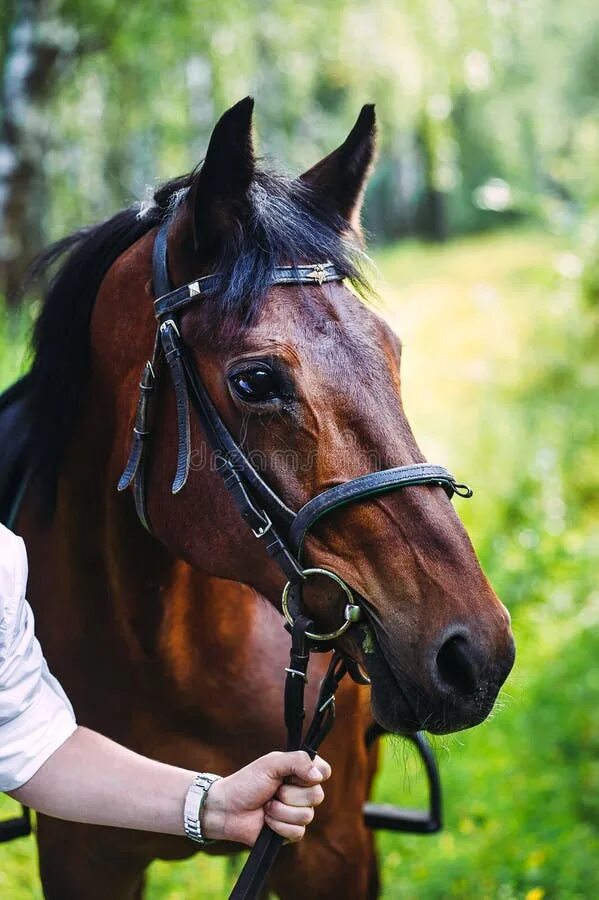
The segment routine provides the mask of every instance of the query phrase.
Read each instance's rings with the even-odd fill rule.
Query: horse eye
[[[258,366],[253,368],[244,370],[231,376],[230,381],[237,395],[246,402],[264,402],[274,399],[279,396],[277,380],[273,372],[269,368]]]

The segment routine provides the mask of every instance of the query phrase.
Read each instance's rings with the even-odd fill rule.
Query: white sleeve
[[[34,631],[34,619],[32,611],[25,598],[27,575],[27,561],[23,541],[0,525],[0,791],[14,790],[29,780],[48,758],[76,729],[74,711],[59,683],[50,673]]]

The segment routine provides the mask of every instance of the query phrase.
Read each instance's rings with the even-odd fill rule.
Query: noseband
[[[331,650],[331,643],[360,619],[362,611],[349,586],[335,572],[320,568],[305,568],[302,563],[302,549],[307,534],[322,517],[341,507],[410,486],[423,485],[441,486],[450,499],[455,494],[468,498],[473,494],[468,486],[460,483],[442,466],[421,463],[386,469],[358,477],[317,494],[295,513],[262,478],[224,423],[202,381],[190,351],[182,339],[179,316],[217,285],[218,275],[209,275],[173,290],[168,273],[167,223],[159,227],[153,249],[153,282],[157,327],[153,356],[144,366],[129,458],[118,485],[119,492],[132,485],[137,513],[142,525],[151,532],[146,503],[145,450],[150,433],[149,408],[160,365],[164,359],[170,371],[175,395],[178,439],[177,464],[171,490],[176,495],[187,483],[191,456],[190,423],[190,400],[216,461],[216,467],[244,522],[287,577],[281,604],[291,636],[290,663],[286,671],[284,707],[288,751],[303,747],[312,757],[334,722],[336,689],[347,672],[358,682],[369,683],[354,663],[335,650],[321,685],[313,719],[303,738],[304,696],[310,650]],[[343,623],[336,629],[323,634],[314,630],[314,623],[303,613],[302,588],[312,575],[330,579],[346,597]],[[250,900],[259,894],[283,840],[265,825],[233,890],[229,900]],[[319,284],[343,280],[332,264],[317,264],[274,268],[271,285]]]
[[[290,623],[299,612],[301,587],[314,570],[304,570],[301,559],[305,536],[320,519],[340,507],[409,486],[422,485],[442,486],[450,499],[455,494],[469,498],[473,492],[465,485],[457,483],[453,476],[442,466],[422,463],[392,468],[364,475],[324,491],[307,502],[295,513],[264,480],[225,425],[201,379],[189,349],[182,339],[178,317],[215,287],[218,275],[209,275],[173,290],[168,273],[167,224],[163,224],[157,233],[153,250],[153,286],[156,297],[154,308],[158,324],[152,359],[146,363],[142,376],[130,454],[117,488],[121,492],[132,484],[138,517],[145,528],[151,531],[146,505],[145,450],[150,433],[149,409],[159,367],[163,359],[168,364],[175,394],[178,437],[177,463],[171,490],[176,495],[187,483],[191,456],[190,425],[190,400],[216,461],[216,467],[242,518],[282,570],[288,581],[284,594],[284,607]],[[319,284],[343,280],[332,264],[317,264],[274,268],[271,285]],[[322,635],[311,633],[310,640],[330,642],[359,617],[359,608],[350,600],[346,606],[344,622],[336,631]],[[349,599],[352,592],[336,574],[321,569],[321,574],[332,575]]]

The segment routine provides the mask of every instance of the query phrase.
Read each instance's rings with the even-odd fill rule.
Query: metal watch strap
[[[201,816],[208,792],[211,787],[221,776],[210,773],[197,773],[187,792],[184,808],[184,827],[187,837],[196,842],[202,844],[213,843],[203,836],[201,826]]]

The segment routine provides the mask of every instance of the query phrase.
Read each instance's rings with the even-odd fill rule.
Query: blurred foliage
[[[333,0],[210,3],[205,0],[144,1],[125,4],[112,0],[35,0],[60,47],[60,63],[51,74],[56,83],[44,105],[26,113],[43,120],[45,189],[39,212],[48,240],[144,196],[147,186],[191,168],[201,159],[212,125],[224,108],[249,92],[256,96],[260,149],[296,171],[311,164],[344,138],[362,103],[376,101],[380,120],[381,158],[368,195],[367,223],[378,237],[395,236],[419,229],[419,209],[428,190],[437,190],[446,200],[447,231],[477,230],[517,216],[536,215],[566,228],[598,205],[599,185],[595,167],[599,149],[599,6],[580,0],[568,5],[556,0],[427,0],[423,3],[382,0]],[[26,2],[11,0],[0,10],[0,58],[10,56],[12,28]]]
[[[599,895],[599,720],[599,678],[596,661],[599,650],[599,595],[597,584],[599,490],[597,392],[599,382],[598,319],[585,308],[580,289],[582,266],[575,244],[550,236],[516,230],[452,243],[435,251],[418,245],[386,250],[378,258],[390,285],[386,290],[392,322],[404,340],[404,392],[407,410],[429,458],[447,460],[451,470],[475,487],[474,499],[458,507],[491,582],[512,613],[518,648],[517,664],[492,720],[475,730],[435,741],[441,763],[446,801],[447,828],[439,838],[380,836],[384,865],[385,898],[492,898],[518,900],[593,898]],[[396,796],[402,785],[411,800],[422,791],[422,781],[402,749],[390,744],[377,790],[381,799]]]
[[[518,648],[517,663],[491,720],[474,730],[435,740],[445,794],[446,828],[440,835],[425,837],[385,834],[379,835],[385,900],[442,900],[451,896],[467,900],[592,900],[599,895],[599,673],[599,595],[596,578],[599,543],[594,525],[599,507],[599,469],[596,404],[599,365],[596,318],[580,296],[581,262],[572,241],[535,231],[517,229],[431,246],[409,241],[377,252],[386,315],[403,340],[403,391],[407,412],[428,459],[438,459],[476,489],[472,501],[455,501],[493,585],[512,612]],[[181,900],[199,895],[208,900],[224,897],[241,861],[195,859],[181,864],[155,863],[150,870],[148,897],[152,900]],[[424,799],[422,774],[401,740],[388,740],[376,791],[379,799],[413,806]],[[35,871],[33,840],[0,847],[0,896],[18,900],[40,897]],[[19,371],[23,347],[0,333],[1,378],[5,380]]]

